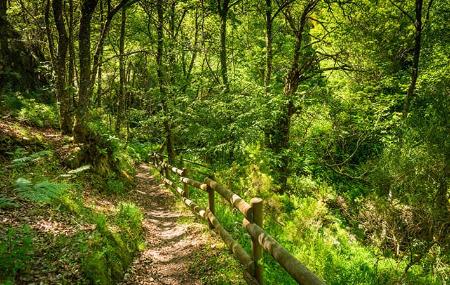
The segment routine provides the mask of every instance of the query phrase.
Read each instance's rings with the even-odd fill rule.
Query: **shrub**
[[[30,181],[24,178],[18,178],[15,183],[16,190],[21,197],[34,202],[43,203],[50,203],[60,201],[62,196],[68,191],[69,185],[67,184],[51,182],[45,180],[34,184]]]
[[[122,180],[115,178],[109,178],[106,183],[106,185],[105,189],[107,193],[118,194],[123,194],[125,191],[125,184]]]
[[[58,121],[58,112],[56,106],[50,105],[45,104],[36,102],[34,99],[22,99],[23,105],[17,115],[20,120],[39,127],[58,127],[59,122]]]
[[[0,239],[0,283],[5,282],[5,283],[12,282],[17,274],[21,271],[26,269],[33,252],[32,237],[32,233],[29,226],[26,225],[18,229],[10,228],[6,229],[6,234],[3,239]]]
[[[92,284],[109,284],[116,283],[122,279],[126,269],[131,263],[135,252],[140,249],[142,242],[142,229],[141,225],[143,217],[142,213],[134,204],[128,203],[120,203],[119,210],[114,219],[115,226],[108,226],[108,221],[105,215],[98,215],[95,221],[97,226],[95,231],[89,239],[89,245],[84,249],[85,253],[82,263],[82,267],[83,273]]]

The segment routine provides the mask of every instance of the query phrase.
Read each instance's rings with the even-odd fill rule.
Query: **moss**
[[[83,268],[83,273],[89,281],[95,284],[107,284],[116,283],[122,280],[124,273],[131,263],[135,254],[141,246],[142,242],[142,229],[141,224],[142,218],[142,214],[138,208],[132,204],[120,204],[120,209],[115,218],[110,221],[104,216],[101,215],[97,216],[97,227],[95,231],[92,235],[91,242],[85,251],[86,257]],[[98,253],[102,253],[101,258]],[[114,223],[112,228],[111,223]]]
[[[109,272],[107,264],[107,260],[104,252],[100,251],[96,251],[84,258],[82,267],[83,273],[91,283],[96,284],[111,284],[111,280],[109,276]]]

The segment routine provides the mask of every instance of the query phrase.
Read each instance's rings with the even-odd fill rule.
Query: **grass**
[[[295,197],[280,196],[269,192],[269,186],[265,185],[268,189],[259,189],[258,193],[265,198],[265,230],[306,266],[329,284],[442,284],[443,280],[427,271],[419,264],[412,267],[406,275],[403,270],[408,262],[407,258],[397,258],[383,255],[376,247],[365,244],[356,238],[351,230],[335,213],[330,210],[324,202],[328,196],[335,195],[332,188],[325,185],[320,185],[309,181],[303,181],[302,187],[310,188],[297,190],[314,194]],[[206,277],[205,284],[234,284],[243,278],[235,272],[233,276],[227,276],[227,264],[234,263],[238,272],[244,270],[233,258],[231,254],[227,254],[226,262],[216,255],[214,250],[205,249],[198,257],[196,261],[197,271],[204,275],[211,271],[216,271],[219,279],[212,276]],[[220,222],[241,245],[250,253],[251,249],[251,241],[249,236],[242,227],[242,216],[216,193],[216,216]],[[264,252],[264,278],[267,284],[297,284],[289,275],[269,254]],[[193,188],[190,192],[191,199],[202,208],[206,208],[208,204],[206,192]],[[239,185],[234,185],[236,189],[251,189],[245,193],[237,193],[247,201],[255,194],[250,185],[243,185],[242,180],[247,182],[252,180],[241,179]],[[191,177],[202,182],[202,177],[195,177]],[[227,251],[224,247],[219,251]]]
[[[95,197],[100,192],[94,190],[90,181],[93,177],[84,171],[67,175],[67,170],[61,167],[52,149],[30,149],[25,147],[9,151],[9,160],[0,162],[0,187],[5,190],[0,198],[0,211],[11,216],[6,230],[0,230],[0,284],[14,284],[14,280],[34,281],[41,277],[43,283],[74,283],[111,284],[120,281],[137,252],[144,247],[141,223],[142,215],[141,210],[131,203],[113,203],[112,210],[107,213],[100,211],[85,199],[86,194]],[[119,192],[126,192],[125,186],[116,184],[112,187]],[[103,195],[97,199],[104,199]],[[54,271],[60,270],[61,274]],[[41,274],[35,275],[41,270]]]

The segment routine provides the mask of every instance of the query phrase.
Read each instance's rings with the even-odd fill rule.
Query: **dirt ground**
[[[179,221],[185,218],[192,217],[192,214],[186,210],[177,209],[175,202],[175,196],[156,181],[154,177],[150,176],[148,166],[143,164],[138,167],[137,182],[137,186],[131,198],[131,200],[142,208],[144,212],[144,220],[143,224],[147,248],[136,259],[126,275],[123,284],[147,284],[145,285],[162,284],[170,285],[177,284],[201,284],[200,280],[188,272],[189,268],[197,251],[202,247],[208,244],[208,239],[204,232],[206,226],[198,223],[183,223]]]

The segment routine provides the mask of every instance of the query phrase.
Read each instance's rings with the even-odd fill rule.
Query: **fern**
[[[49,156],[52,154],[52,151],[48,150],[44,150],[32,154],[28,156],[25,156],[12,160],[12,165],[15,166],[23,166],[29,163],[38,161],[39,160],[44,157]]]
[[[0,209],[17,208],[19,205],[12,200],[12,199],[1,196],[0,197]]]
[[[67,192],[69,186],[68,184],[51,182],[45,180],[34,184],[30,181],[24,178],[18,178],[15,183],[15,188],[19,195],[23,198],[34,202],[43,203],[49,203],[59,201],[63,195]]]

